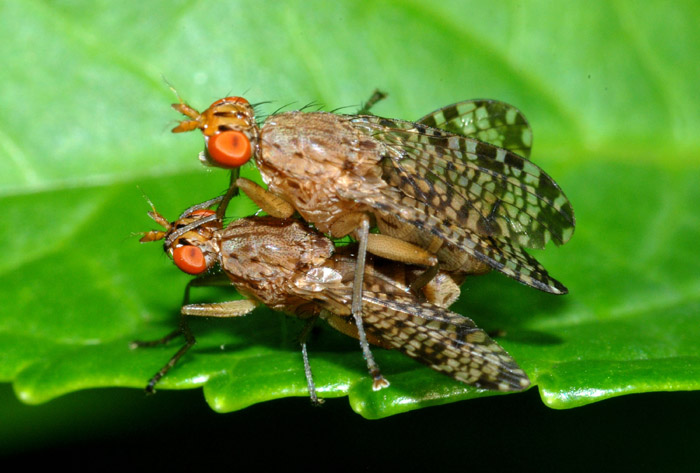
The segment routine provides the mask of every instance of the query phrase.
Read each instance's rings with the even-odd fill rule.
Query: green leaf
[[[1,2],[0,57],[0,191],[6,246],[0,264],[0,375],[26,403],[40,403],[79,389],[116,386],[142,388],[180,345],[129,350],[130,340],[159,338],[174,328],[187,276],[178,272],[157,245],[140,245],[132,233],[153,229],[142,194],[147,194],[167,218],[226,189],[227,178],[223,170],[204,170],[195,158],[203,143],[196,133],[174,136],[167,131],[179,117],[168,106],[175,100],[163,76],[194,106],[201,108],[227,94],[245,95],[252,103],[265,101],[268,114],[290,103],[299,108],[313,101],[350,112],[377,87],[391,94],[372,110],[380,115],[413,120],[439,107],[468,98],[494,98],[514,104],[528,116],[535,136],[532,158],[562,185],[576,210],[577,229],[570,244],[533,253],[571,292],[561,298],[533,291],[497,274],[467,280],[455,309],[487,329],[505,333],[499,340],[527,371],[546,404],[556,408],[574,407],[621,394],[668,390],[692,390],[700,388],[700,259],[696,257],[700,228],[693,203],[700,200],[698,69],[698,3],[624,2],[553,5],[549,2],[515,2],[486,6],[479,2],[265,2],[94,2]],[[159,384],[159,390],[203,387],[208,403],[221,413],[284,396],[307,396],[301,357],[295,340],[301,323],[263,309],[242,319],[192,323],[199,342]],[[425,406],[490,395],[454,382],[394,352],[373,350],[392,387],[374,393],[357,342],[324,327],[310,340],[310,358],[319,390],[324,397],[348,396],[353,409],[366,417],[377,418]],[[237,297],[233,291],[195,291],[197,299]],[[241,198],[233,212],[244,216],[254,211],[251,203]]]

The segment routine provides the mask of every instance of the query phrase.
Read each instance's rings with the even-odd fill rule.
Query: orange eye
[[[239,131],[224,131],[209,138],[207,148],[209,154],[216,163],[223,167],[233,168],[241,166],[249,160],[252,154],[252,149],[250,141],[244,133]]]
[[[200,274],[207,269],[206,261],[201,249],[195,246],[188,245],[177,247],[173,250],[173,259],[177,267],[186,273],[194,275]]]
[[[230,96],[232,97],[227,97],[216,101],[209,107],[211,108],[223,103],[239,103],[248,104],[249,106],[249,102],[244,98],[236,96]]]

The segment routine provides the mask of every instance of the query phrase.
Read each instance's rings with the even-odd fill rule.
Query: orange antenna
[[[143,242],[157,241],[164,238],[167,232],[171,230],[171,225],[169,221],[163,217],[160,213],[158,213],[154,205],[145,193],[143,193],[143,197],[148,203],[152,210],[148,212],[148,216],[165,229],[165,231],[150,231],[142,233],[143,237],[138,241]]]
[[[184,101],[174,86],[165,76],[166,75],[161,75],[162,79],[166,84],[170,90],[174,93],[180,103],[184,103]]]

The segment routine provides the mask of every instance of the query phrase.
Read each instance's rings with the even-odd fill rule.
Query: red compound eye
[[[251,143],[247,136],[242,132],[238,131],[224,131],[210,137],[207,146],[208,153],[216,163],[223,167],[239,167],[246,163],[250,158],[252,154],[252,148]]]
[[[207,266],[205,258],[201,249],[195,246],[187,245],[185,246],[176,247],[173,251],[173,259],[177,267],[186,273],[194,275],[200,274],[206,270]]]
[[[248,104],[249,106],[249,102],[244,98],[237,96],[230,96],[232,97],[228,97],[220,99],[214,102],[210,107],[211,108],[223,103],[239,103]]]

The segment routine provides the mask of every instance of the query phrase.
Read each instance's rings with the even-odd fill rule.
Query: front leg
[[[204,209],[207,209],[213,205],[218,204],[220,206],[225,196],[217,196],[217,197],[195,205],[190,207],[185,210],[180,214],[179,219],[181,219],[191,215],[193,212]]]
[[[224,303],[212,304],[192,304],[181,307],[181,332],[185,336],[186,342],[156,374],[152,377],[147,386],[146,391],[153,394],[155,386],[175,365],[196,342],[195,338],[186,322],[186,316],[193,316],[234,317],[245,315],[250,312],[256,307],[256,302],[249,300],[239,300]]]
[[[251,312],[257,307],[258,303],[255,301],[246,299],[232,301],[219,303],[191,304],[182,307],[181,312],[183,315],[190,316],[215,317],[223,318],[236,317],[246,315]]]
[[[216,211],[217,219],[222,221],[225,217],[227,206],[232,198],[238,195],[238,187],[236,183],[240,174],[240,168],[236,167],[230,170],[229,186],[225,194],[209,201],[192,207],[183,212],[182,216],[186,215],[192,211],[202,209],[218,203],[218,206]],[[200,160],[204,163],[210,162],[205,155],[206,151],[202,151],[200,154]]]
[[[178,328],[160,339],[149,341],[134,341],[129,344],[132,349],[156,346],[165,344],[181,335],[185,337],[185,344],[171,358],[149,381],[145,391],[150,394],[155,392],[155,386],[196,343],[196,339],[188,324],[188,316],[197,315],[209,315],[211,314],[194,313],[193,307],[207,306],[204,304],[189,304],[191,288],[206,286],[229,286],[231,281],[222,273],[202,277],[190,280],[185,288],[182,307],[180,313]],[[240,300],[232,303],[230,316],[245,315],[254,309],[255,302],[247,300]],[[225,315],[212,315],[221,317]]]
[[[361,107],[356,114],[359,115],[366,115],[371,114],[370,109],[377,103],[387,97],[387,93],[383,92],[376,88],[372,95]]]
[[[222,221],[225,216],[226,210],[228,205],[230,201],[234,196],[238,195],[238,190],[237,181],[239,177],[240,173],[240,167],[236,167],[230,170],[230,178],[229,187],[226,193],[223,197],[216,211],[217,219]]]
[[[237,178],[236,183],[237,187],[241,189],[253,202],[270,216],[278,218],[288,218],[292,216],[295,210],[293,206],[280,197],[263,188],[256,183],[245,178]]]
[[[130,342],[130,348],[132,349],[157,346],[166,344],[173,339],[181,335],[194,339],[186,320],[181,309],[178,328],[167,335],[159,339],[147,341],[140,341],[138,340]],[[222,273],[219,274],[207,275],[190,280],[187,284],[184,291],[183,298],[182,307],[188,306],[192,287],[202,287],[225,286],[229,286],[231,281]],[[197,210],[196,205],[190,209]],[[198,205],[204,205],[208,202],[206,202]]]

